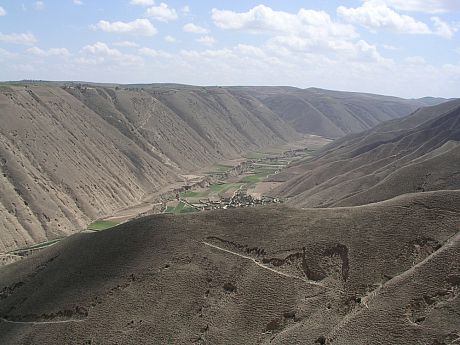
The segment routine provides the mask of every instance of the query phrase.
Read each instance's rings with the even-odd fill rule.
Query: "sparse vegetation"
[[[190,213],[197,212],[197,210],[195,208],[188,206],[183,202],[181,200],[181,203],[180,201],[174,210],[173,213],[177,214]]]
[[[88,226],[88,230],[98,231],[108,229],[115,226],[119,224],[118,222],[105,220],[98,220],[92,223]]]
[[[195,198],[204,197],[208,196],[209,192],[210,191],[206,190],[204,191],[188,191],[184,193],[181,194],[182,197],[187,198]]]
[[[233,167],[234,166],[219,164],[217,164],[212,167],[210,172],[208,173],[220,173],[228,171],[232,169]]]
[[[267,154],[266,153],[258,152],[251,152],[244,155],[244,157],[248,159],[260,159],[264,158]]]

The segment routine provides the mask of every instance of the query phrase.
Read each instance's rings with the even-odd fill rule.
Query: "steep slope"
[[[386,199],[406,193],[460,188],[460,101],[457,100],[433,107],[422,109],[409,117],[384,123],[371,130],[342,138],[324,148],[314,159],[291,169],[297,176],[291,177],[285,174],[287,181],[277,192],[282,195],[290,198],[290,204],[304,207],[361,205]]]
[[[170,343],[179,344],[317,344],[333,343],[348,344],[433,344],[444,339],[458,339],[458,294],[460,271],[457,258],[460,253],[458,231],[460,224],[460,191],[444,191],[407,195],[384,202],[360,207],[297,210],[284,207],[252,208],[218,211],[182,216],[159,215],[136,220],[104,232],[75,235],[22,261],[0,268],[0,343],[5,344],[109,344],[113,343],[132,344]]]
[[[10,249],[70,233],[87,224],[90,219],[138,201],[144,194],[178,178],[175,172],[153,153],[143,150],[66,92],[59,88],[39,88],[15,89],[0,93],[1,120],[2,124],[0,136],[1,175],[0,212],[1,225],[0,250]]]
[[[69,87],[69,92],[139,145],[148,149],[153,147],[181,168],[200,168],[217,160],[269,145],[280,144],[299,137],[294,130],[269,109],[261,105],[257,100],[237,98],[220,88],[205,88],[189,86],[168,87],[151,85],[141,88],[118,87],[117,90],[111,88],[99,87],[78,89]]]
[[[443,103],[443,99],[430,98],[415,100],[409,100],[393,97],[361,93],[332,91],[313,88],[305,89],[273,87],[241,87],[233,89],[251,94],[295,128],[302,133],[309,133],[336,138],[350,133],[359,132],[373,127],[381,122],[405,116],[423,106]]]
[[[211,89],[196,88],[183,91],[161,88],[147,90],[100,86],[71,87],[41,86],[2,87],[0,91],[0,157],[1,161],[0,204],[1,233],[0,240],[0,252],[65,235],[80,230],[93,219],[139,202],[143,196],[181,179],[180,174],[210,165],[219,160],[237,156],[250,150],[256,150],[268,145],[281,144],[298,138],[298,134],[268,109],[255,100],[241,100],[225,92],[218,94]]]

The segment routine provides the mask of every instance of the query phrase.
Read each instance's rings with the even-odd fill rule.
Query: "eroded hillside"
[[[119,209],[139,202],[144,195],[158,191],[161,187],[182,179],[179,174],[268,145],[280,144],[298,138],[298,134],[268,109],[255,100],[241,100],[224,91],[201,89],[182,91],[167,90],[159,92],[105,87],[62,88],[51,86],[28,86],[24,87],[3,87],[0,93],[1,128],[0,139],[1,174],[0,212],[1,224],[0,251],[11,250],[25,245],[68,234],[81,229],[91,220]]]
[[[1,222],[0,253],[69,234],[82,229],[92,220],[138,203],[147,195],[153,195],[168,186],[182,182],[183,174],[193,172],[223,160],[238,157],[247,152],[296,140],[306,133],[335,137],[368,128],[384,120],[407,115],[417,107],[425,104],[423,100],[404,100],[399,98],[311,89],[305,90],[281,87],[200,87],[181,85],[110,85],[45,82],[41,84],[4,85],[0,90],[0,114],[1,118],[0,141],[1,174],[0,187],[0,212]],[[313,116],[311,111],[320,113]]]
[[[288,181],[276,192],[290,199],[290,204],[305,207],[346,206],[361,205],[384,200],[403,194],[439,190],[460,189],[460,102],[456,100],[439,105],[422,109],[408,117],[384,123],[368,131],[342,138],[323,148],[315,158],[291,168],[291,175],[285,171],[284,178]]]
[[[333,138],[341,137],[347,134],[363,131],[371,128],[384,121],[395,119],[405,116],[421,107],[440,103],[446,100],[433,98],[408,100],[395,97],[384,96],[364,93],[333,91],[315,88],[303,89],[288,87],[236,87],[231,89],[236,93],[241,92],[249,94],[255,97],[293,127],[302,133],[310,133]]]
[[[443,191],[407,195],[384,202],[360,207],[298,210],[282,207],[266,207],[204,212],[192,215],[158,215],[142,218],[102,232],[75,235],[24,260],[4,267],[0,271],[0,339],[3,344],[150,344],[155,343],[190,344],[448,344],[460,339],[458,328],[459,255],[460,191]]]

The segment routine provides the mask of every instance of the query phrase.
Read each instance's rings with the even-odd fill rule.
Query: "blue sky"
[[[49,80],[79,80],[100,82],[143,83],[169,82],[202,85],[286,85],[379,93],[407,97],[437,96],[448,97],[460,97],[460,0],[388,0],[230,1],[86,0],[0,0],[0,80],[40,79]]]

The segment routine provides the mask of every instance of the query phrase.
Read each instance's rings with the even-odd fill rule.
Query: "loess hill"
[[[337,138],[348,134],[367,130],[382,122],[405,116],[421,107],[442,103],[446,99],[434,98],[425,98],[408,100],[399,98],[365,93],[333,91],[315,88],[302,89],[291,87],[236,87],[231,88],[252,95],[301,133],[309,133],[332,138]]]
[[[121,208],[139,203],[144,195],[156,192],[166,185],[182,180],[181,174],[208,166],[217,161],[240,155],[245,152],[298,139],[299,135],[270,110],[254,99],[241,100],[227,91],[214,88],[177,90],[159,88],[155,90],[128,89],[105,87],[62,88],[54,86],[4,87],[0,93],[1,128],[0,133],[0,224],[1,228],[0,251],[15,249],[22,246],[71,233],[82,228],[92,220]]]
[[[384,202],[355,207],[298,210],[285,207],[267,207],[214,211],[190,215],[157,215],[138,219],[103,232],[74,235],[23,260],[0,268],[0,343],[5,344],[311,344],[453,344],[459,341],[460,239],[459,191],[440,191],[405,195]]]
[[[157,215],[140,218],[102,232],[76,234],[15,263],[0,268],[0,344],[260,344],[447,345],[460,343],[460,212],[459,159],[460,100],[417,110],[409,116],[385,122],[367,131],[348,135],[323,148],[314,158],[287,169],[275,178],[285,181],[277,192],[289,197],[287,205],[223,210],[184,215]],[[177,179],[180,171],[244,151],[244,145],[256,148],[274,142],[282,142],[298,135],[282,117],[259,100],[260,95],[248,94],[241,100],[245,88],[211,89],[180,87],[175,90],[160,88],[122,90],[97,86],[83,90],[51,87],[16,91],[0,104],[9,116],[7,135],[1,137],[11,154],[3,164],[6,193],[1,198],[28,195],[24,190],[15,191],[16,186],[28,186],[27,179],[16,185],[11,176],[38,177],[33,188],[56,188],[53,172],[97,185],[88,191],[115,193],[106,197],[108,208],[117,196],[138,198],[146,188],[153,190],[169,180]],[[13,129],[17,120],[42,128],[38,121],[60,128],[43,143],[40,135],[34,136],[35,145],[25,139],[33,134]],[[203,150],[201,155],[180,158],[180,141],[176,133],[166,132],[172,121],[178,121],[177,129],[187,143],[197,140],[194,150]],[[52,195],[62,201],[65,194],[84,201],[76,192],[44,189],[41,197]],[[103,171],[104,190],[90,178],[94,172]],[[74,146],[59,145],[65,139],[53,140],[66,130]],[[232,131],[224,145],[210,139]],[[35,102],[33,107],[13,103],[20,97]],[[40,145],[48,145],[42,156],[32,156]],[[79,175],[78,164],[84,162],[88,175]],[[73,126],[81,122],[85,131],[78,132]],[[52,110],[67,105],[75,111]],[[105,156],[91,156],[100,149]],[[119,193],[116,185],[127,183]],[[229,120],[230,112],[241,114]],[[40,180],[41,172],[50,180]],[[122,179],[112,168],[125,175]],[[83,141],[77,138],[89,132]],[[11,172],[17,163],[17,175]],[[145,117],[153,107],[156,112]]]
[[[328,207],[361,205],[384,200],[403,194],[428,191],[460,189],[460,100],[455,100],[434,106],[423,108],[407,117],[383,123],[370,130],[340,138],[320,150],[315,158],[293,167],[276,178],[287,181],[276,191],[281,195],[289,198],[289,203],[302,207]]]
[[[392,97],[336,92],[314,89],[303,90],[279,87],[200,87],[177,85],[134,85],[126,86],[66,83],[42,83],[35,85],[4,85],[0,87],[0,225],[0,252],[5,252],[79,231],[94,219],[112,214],[118,210],[139,203],[143,197],[184,179],[180,175],[200,169],[221,160],[237,157],[246,152],[298,139],[304,132],[334,137],[368,128],[380,121],[406,115],[425,103],[442,101],[437,99],[405,100]],[[322,112],[321,127],[304,127],[291,119],[295,117],[308,124],[314,124],[307,102]],[[299,97],[309,99],[299,104]]]

